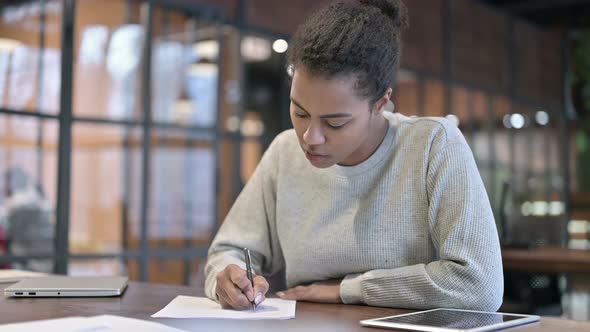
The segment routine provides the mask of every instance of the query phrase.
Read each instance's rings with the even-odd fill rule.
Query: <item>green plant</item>
[[[590,191],[590,151],[589,147],[590,135],[590,31],[584,31],[576,41],[573,51],[572,57],[573,63],[572,69],[573,83],[573,101],[579,117],[576,122],[576,126],[578,129],[576,136],[576,160],[578,190],[583,191]]]
[[[586,31],[581,36],[577,42],[574,51],[574,62],[575,64],[574,73],[576,80],[584,81],[586,82],[590,81],[590,32]]]
[[[589,117],[590,105],[590,31],[584,31],[576,41],[573,51],[573,69],[572,73],[574,86],[574,102],[580,113]]]

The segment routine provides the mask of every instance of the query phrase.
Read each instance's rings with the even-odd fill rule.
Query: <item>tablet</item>
[[[539,316],[507,313],[488,312],[454,309],[433,309],[406,314],[378,318],[359,321],[362,326],[398,329],[413,331],[442,332],[474,332],[491,331],[528,323],[539,321]]]

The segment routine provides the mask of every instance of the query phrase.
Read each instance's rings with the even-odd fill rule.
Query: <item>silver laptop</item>
[[[4,297],[98,297],[119,296],[123,293],[127,286],[128,278],[119,276],[109,277],[83,277],[61,276],[50,276],[27,279],[23,280],[4,289]]]

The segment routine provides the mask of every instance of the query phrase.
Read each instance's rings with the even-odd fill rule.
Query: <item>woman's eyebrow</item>
[[[346,117],[347,118],[351,118],[352,116],[352,114],[348,113],[334,113],[330,114],[322,115],[319,117],[323,119],[328,118],[342,118]],[[292,97],[290,97],[291,102],[304,111],[305,111],[309,113],[303,106]]]
[[[295,104],[298,107],[303,110],[307,112],[307,110],[298,102],[292,97],[290,97],[291,102]]]

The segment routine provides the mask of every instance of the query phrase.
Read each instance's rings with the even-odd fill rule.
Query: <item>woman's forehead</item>
[[[329,78],[310,74],[304,70],[295,70],[291,88],[291,97],[296,99],[299,103],[305,103],[326,102],[339,105],[348,104],[366,103],[366,99],[357,96],[355,89],[356,78],[352,75]]]

